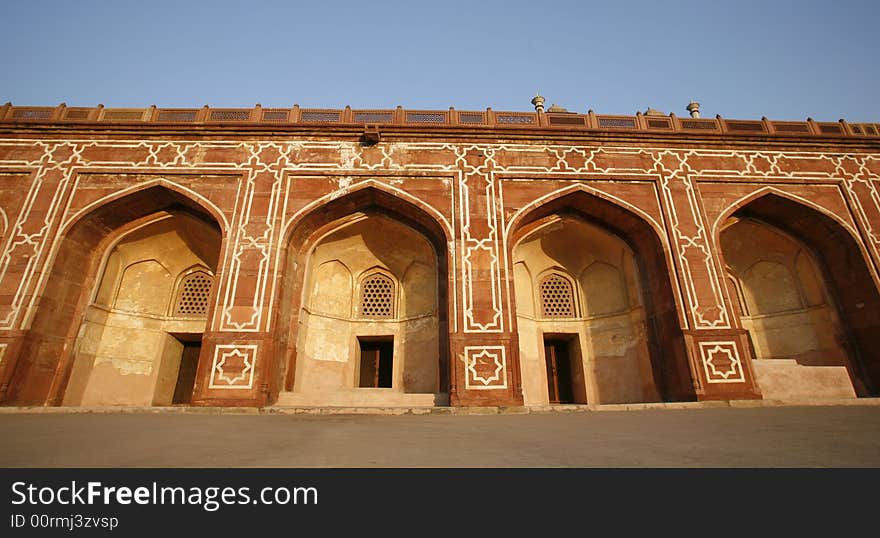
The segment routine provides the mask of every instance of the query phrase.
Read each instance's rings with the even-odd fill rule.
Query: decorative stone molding
[[[732,341],[703,341],[698,343],[707,383],[742,383],[746,381],[736,344]]]
[[[247,390],[253,387],[254,376],[258,346],[254,344],[248,345],[236,344],[232,345],[215,345],[215,352],[213,360],[209,388],[212,389],[238,389]]]
[[[507,366],[504,346],[465,346],[464,359],[466,366],[465,388],[469,390],[481,390],[506,389],[508,385],[507,376]]]

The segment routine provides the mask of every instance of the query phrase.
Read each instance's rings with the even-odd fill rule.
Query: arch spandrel
[[[103,207],[123,199],[128,206],[141,205],[140,200],[145,198],[144,207],[156,202],[161,205],[169,192],[181,203],[193,209],[206,214],[219,226],[224,237],[228,233],[233,212],[220,208],[225,205],[221,191],[215,194],[210,188],[206,189],[204,185],[194,188],[179,179],[173,180],[162,177],[154,177],[146,179],[140,174],[133,177],[141,180],[120,190],[115,175],[102,182],[97,179],[104,175],[88,174],[78,181],[76,187],[72,193],[69,206],[62,224],[61,234],[65,233],[80,220],[87,217]],[[222,177],[217,186],[229,189],[228,179]],[[136,207],[132,207],[132,213],[139,211]]]
[[[581,192],[594,196],[604,201],[612,203],[634,213],[651,224],[659,235],[665,235],[662,209],[657,195],[656,188],[652,182],[615,182],[613,194],[607,189],[602,181],[582,181],[561,180],[557,181],[527,182],[504,181],[507,222],[505,233],[509,236],[512,231],[520,227],[523,217],[539,207],[576,193]]]
[[[805,191],[801,186],[777,184],[772,186],[751,184],[733,185],[724,184],[724,190],[719,192],[716,185],[701,185],[701,191],[705,190],[717,202],[706,207],[707,220],[712,223],[712,236],[717,238],[731,216],[737,211],[762,198],[775,196],[806,207],[831,218],[851,233],[857,235],[855,223],[838,188],[832,187],[821,189],[823,195],[819,196],[814,190]]]
[[[291,209],[284,220],[280,235],[280,241],[282,245],[303,240],[298,237],[304,230],[313,229],[311,221],[320,221],[329,222],[335,218],[316,218],[317,215],[331,211],[335,213],[337,219],[355,212],[362,207],[375,206],[384,208],[395,214],[407,216],[420,225],[431,230],[432,239],[438,239],[441,235],[446,243],[452,242],[454,235],[449,217],[432,205],[418,197],[394,186],[372,179],[367,179],[337,190],[330,189],[325,195],[312,200],[297,209]],[[346,206],[341,211],[338,206]]]

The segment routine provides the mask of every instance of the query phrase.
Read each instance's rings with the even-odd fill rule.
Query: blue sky
[[[606,114],[632,114],[649,106],[682,116],[691,97],[701,102],[703,115],[748,118],[880,121],[880,36],[880,3],[876,1],[604,1],[396,1],[348,2],[328,0],[294,1],[73,1],[5,0],[0,13],[0,42],[4,59],[0,72],[0,101],[23,105],[115,106],[214,107],[288,107],[296,103],[304,107],[405,108],[527,110],[537,89],[551,102],[581,113],[589,109]]]

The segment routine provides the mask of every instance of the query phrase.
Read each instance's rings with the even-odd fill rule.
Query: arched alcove
[[[853,397],[857,395],[876,395],[880,386],[880,295],[870,273],[864,256],[850,232],[834,218],[796,201],[777,194],[765,194],[738,207],[724,222],[719,234],[719,243],[730,276],[731,297],[740,297],[740,322],[749,332],[756,357],[754,364],[757,379],[765,398]]]
[[[165,405],[173,402],[181,361],[190,347],[189,362],[197,362],[197,349],[209,312],[191,316],[175,316],[172,310],[177,283],[195,266],[214,276],[221,250],[222,230],[210,212],[186,196],[163,186],[152,186],[106,203],[82,215],[64,231],[15,371],[11,401],[24,404],[109,405]]]
[[[571,393],[567,400],[572,403],[612,403],[689,400],[695,399],[664,249],[656,230],[642,217],[618,205],[583,191],[576,191],[548,201],[520,217],[512,224],[510,237],[524,399],[527,405],[553,404],[553,369],[568,361]],[[554,295],[568,295],[558,284],[571,281],[574,308],[553,307],[554,315],[547,315],[545,289],[547,282],[556,282]]]
[[[278,397],[279,405],[445,405],[448,401],[448,353],[446,244],[447,238],[440,225],[422,209],[373,187],[349,194],[309,213],[293,225],[286,251],[286,271],[280,294],[282,298],[277,334],[284,381]],[[383,375],[366,375],[381,371]]]
[[[536,315],[530,315],[527,308],[517,310],[524,397],[527,404],[554,403],[619,403],[657,401],[659,397],[651,365],[644,310],[639,291],[639,280],[633,252],[623,240],[599,227],[573,215],[566,215],[522,238],[513,249],[513,261],[539,276],[534,282],[515,276],[518,297],[527,293],[518,290],[531,290],[541,307]],[[637,299],[630,303],[629,296]]]

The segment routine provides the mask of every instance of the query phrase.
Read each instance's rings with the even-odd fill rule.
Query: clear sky
[[[582,113],[632,114],[650,107],[683,116],[689,99],[700,100],[704,117],[796,119],[880,121],[880,0],[818,2],[810,0],[668,1],[514,1],[478,0],[349,2],[330,0],[291,1],[109,0],[7,0],[0,5],[0,101],[21,105],[116,106],[211,107],[289,107],[296,103],[304,107],[405,108],[531,110],[530,100],[537,90],[551,102]]]

